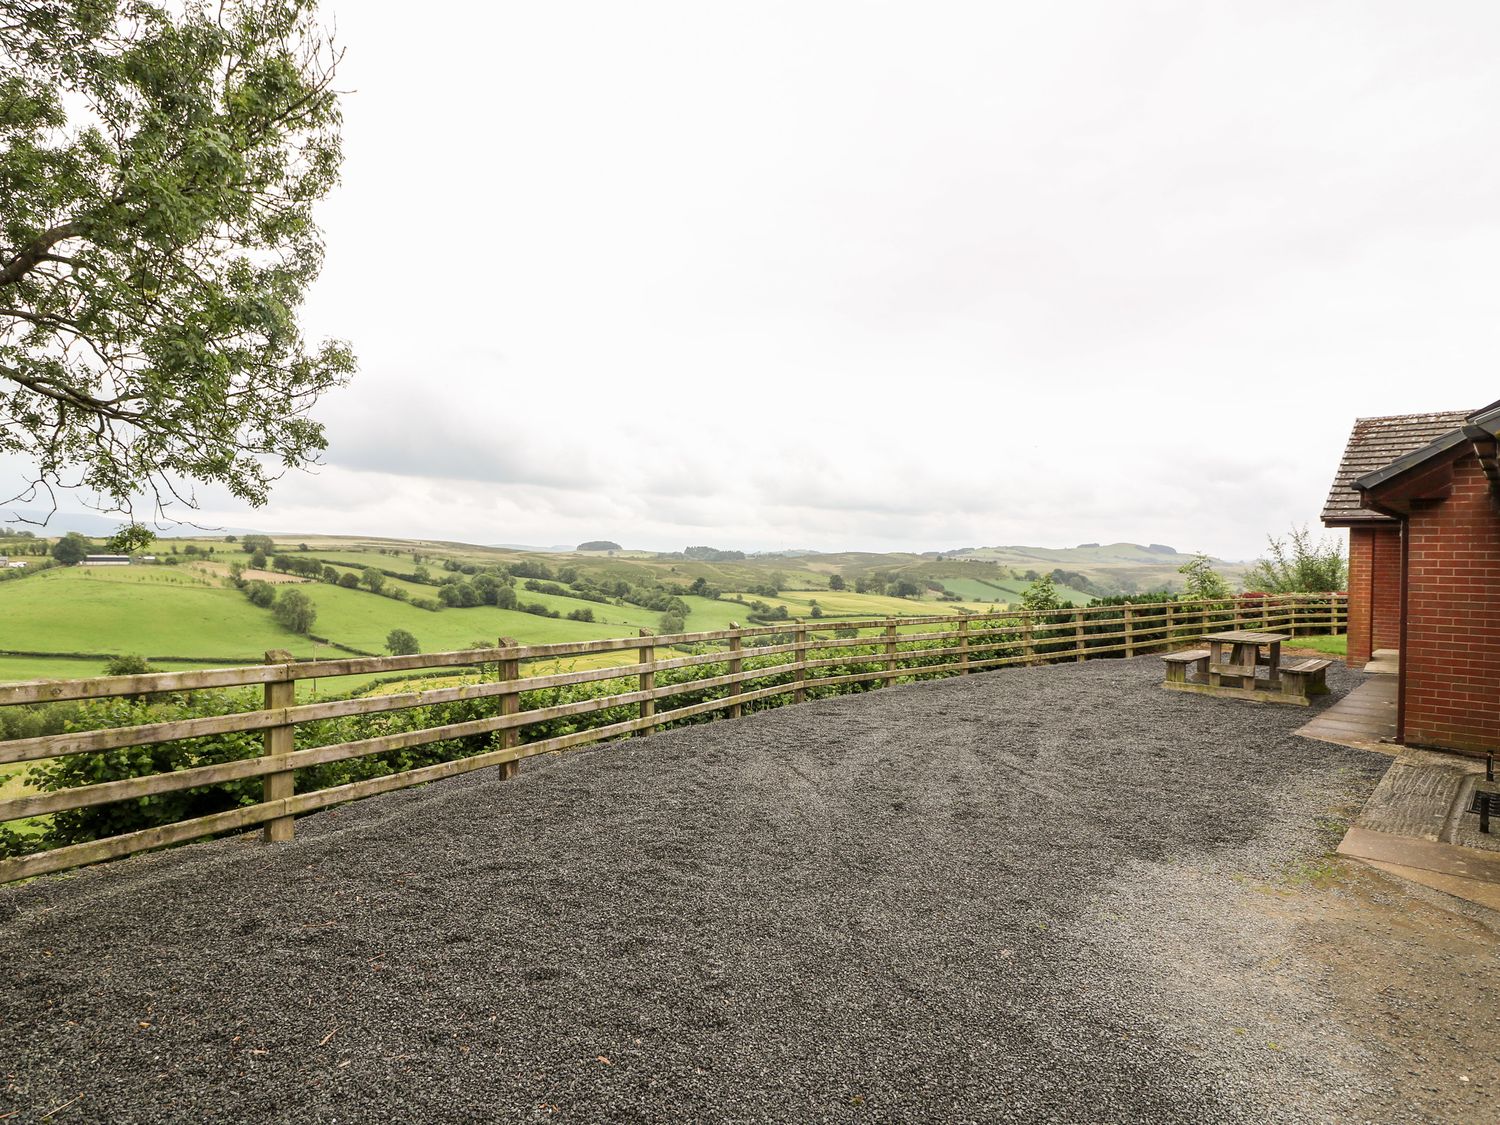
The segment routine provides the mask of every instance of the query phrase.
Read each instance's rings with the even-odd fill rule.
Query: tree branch
[[[42,261],[54,245],[67,239],[81,235],[84,229],[83,224],[75,220],[60,224],[47,230],[0,269],[0,286],[16,284]]]

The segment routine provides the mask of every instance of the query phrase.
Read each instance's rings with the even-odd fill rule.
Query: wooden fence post
[[[520,692],[508,692],[499,696],[499,714],[512,715],[520,713]],[[520,660],[500,660],[498,667],[498,678],[503,681],[514,681],[520,678]],[[514,748],[520,744],[520,729],[512,727],[500,731],[500,744],[502,748]],[[497,775],[500,780],[507,780],[514,777],[518,771],[518,761],[502,762],[497,768]],[[515,638],[501,637],[498,642],[499,648],[516,648],[520,644]]]
[[[884,646],[887,675],[884,679],[884,686],[888,686],[893,682],[896,665],[896,648],[897,626],[889,623],[885,628],[885,637]]]
[[[1127,603],[1124,607],[1124,625],[1126,657],[1134,657],[1134,641],[1133,606]]]
[[[1084,623],[1084,612],[1080,609],[1074,609],[1074,636],[1077,662],[1082,662],[1086,660],[1086,653]]]
[[[742,638],[737,634],[730,638],[729,645],[730,656],[728,668],[731,675],[743,672],[744,663],[743,659],[739,654],[742,649]],[[743,716],[743,704],[737,702],[732,702],[729,708],[729,718],[737,719]],[[743,682],[737,681],[730,685],[728,694],[732,697],[739,696],[743,690]],[[732,630],[738,630],[741,626],[736,622],[730,622],[728,627]]]
[[[969,640],[969,621],[965,617],[958,624],[961,674],[966,675],[971,674]]]
[[[295,728],[291,723],[267,728],[264,735],[264,755],[268,757],[282,757],[293,752]],[[287,678],[268,682],[264,686],[264,709],[271,710],[292,707],[295,703],[296,682]],[[268,803],[289,798],[294,795],[295,772],[288,770],[266,774],[263,784],[263,802]],[[263,840],[268,843],[290,841],[295,836],[294,817],[286,816],[272,819],[266,822],[263,829]],[[264,662],[269,665],[288,665],[293,658],[290,652],[282,650],[265,651]]]
[[[655,659],[655,645],[644,645],[640,651],[640,663],[642,667],[639,677],[639,687],[642,692],[653,690],[655,686],[655,673],[652,667]],[[655,700],[648,698],[640,702],[640,717],[647,720],[655,715]],[[647,737],[651,732],[652,726],[648,725],[634,732],[636,737]],[[639,635],[643,637],[652,636],[651,631],[643,628],[639,630]]]
[[[1033,620],[1029,611],[1022,611],[1025,615],[1023,619],[1022,630],[1023,664],[1030,665],[1035,662],[1035,656],[1033,634]]]
[[[1168,602],[1166,605],[1166,638],[1169,647],[1175,642],[1176,636],[1175,611],[1176,602]]]
[[[807,626],[805,622],[797,621],[795,628],[795,640],[794,659],[797,666],[795,676],[797,686],[794,692],[794,703],[804,703],[807,698],[806,683],[807,637]]]

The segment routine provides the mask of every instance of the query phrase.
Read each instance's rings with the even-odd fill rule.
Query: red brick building
[[[1325,525],[1350,529],[1349,664],[1360,667],[1376,649],[1400,650],[1398,737],[1404,743],[1474,751],[1500,748],[1500,450],[1500,405],[1467,414],[1461,412],[1362,419],[1356,423],[1323,515]]]

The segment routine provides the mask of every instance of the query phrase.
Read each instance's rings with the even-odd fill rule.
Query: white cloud
[[[1002,542],[1161,541],[1235,557],[1258,553],[1265,533],[1315,519],[1352,418],[1370,413],[1477,406],[1493,399],[1500,305],[1500,147],[1493,142],[1500,7],[1475,2],[1444,5],[1442,20],[1409,4],[696,4],[474,5],[412,21],[394,3],[331,2],[348,55],[345,184],[323,209],[330,259],[307,311],[310,330],[352,339],[364,369],[351,388],[326,402],[330,466],[315,478],[287,478],[266,512],[220,511],[231,524],[554,543],[604,536],[634,545],[931,549]]]

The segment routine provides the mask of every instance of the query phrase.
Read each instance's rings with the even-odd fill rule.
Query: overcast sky
[[[283,480],[266,510],[207,505],[206,518],[244,527],[552,544],[607,537],[635,547],[891,549],[1149,539],[1238,559],[1259,554],[1267,532],[1315,521],[1353,417],[1479,406],[1500,397],[1500,4],[1480,3],[824,3],[425,3],[324,0],[347,50],[344,184],[322,207],[329,257],[303,317],[310,335],[350,339],[362,364],[353,386],[319,405],[331,442],[323,470]]]

